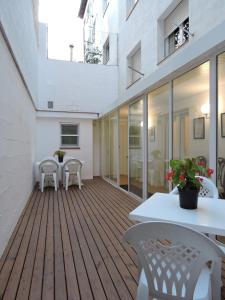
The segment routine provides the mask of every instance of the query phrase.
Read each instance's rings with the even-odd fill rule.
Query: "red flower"
[[[185,176],[184,175],[180,175],[179,178],[179,180],[183,182],[184,180],[185,182]]]
[[[205,162],[203,161],[199,161],[198,164],[200,166],[205,166]]]
[[[169,171],[166,176],[167,181],[168,180],[171,180],[174,174],[174,172],[173,171]]]
[[[214,170],[210,168],[207,170],[207,175],[210,177],[214,172]]]

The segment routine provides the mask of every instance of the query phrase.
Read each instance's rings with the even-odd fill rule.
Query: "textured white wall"
[[[17,70],[3,38],[0,33],[0,81],[1,85],[0,92],[0,155],[0,240],[0,256],[18,220],[19,216],[27,201],[33,187],[33,165],[35,149],[34,150],[35,140],[35,112],[30,99]]]
[[[43,46],[46,40],[43,26],[41,26],[40,39],[40,45],[39,76],[39,108],[47,108],[47,101],[51,100],[54,101],[56,111],[57,110],[75,110],[83,112],[100,112],[117,98],[117,72],[118,68],[115,66],[108,66],[92,64],[87,64],[54,60],[48,60],[45,56],[46,52]]]
[[[2,23],[13,51],[33,98],[36,103],[37,101],[37,82],[38,84],[37,77],[38,56],[37,45],[37,38],[35,28],[34,14],[33,7],[33,0],[22,0],[18,1],[0,0],[0,19]]]
[[[80,149],[65,149],[66,155],[75,157],[81,160],[86,161],[82,169],[82,179],[93,179],[93,135],[92,120],[88,120],[71,118],[52,118],[54,117],[40,118],[38,116],[37,121],[36,147],[36,161],[39,161],[48,156],[52,156],[55,151],[60,148],[60,123],[69,123],[80,124]]]
[[[155,70],[160,72],[169,61],[171,63],[170,72],[171,74],[176,68],[177,56],[188,48],[211,30],[224,21],[225,9],[225,1],[221,0],[212,0],[208,1],[202,0],[189,0],[190,31],[194,33],[194,37],[191,37],[189,43],[187,44],[172,55],[162,63],[158,65],[158,33],[158,19],[168,8],[171,4],[180,2],[177,0],[151,0],[142,0],[137,3],[135,8],[127,20],[126,19],[126,1],[119,1],[118,13],[119,15],[119,47],[118,51],[119,55],[119,97],[128,100],[131,95],[129,93],[129,89],[127,89],[127,57],[131,50],[136,46],[138,42],[141,42],[142,54],[142,72],[145,74],[144,79],[154,74]],[[190,49],[190,55],[194,58],[197,53],[196,49]],[[143,79],[135,84],[135,86],[140,86]],[[161,71],[161,78],[166,74]],[[211,39],[210,35],[207,39]],[[186,63],[184,59],[182,63]]]

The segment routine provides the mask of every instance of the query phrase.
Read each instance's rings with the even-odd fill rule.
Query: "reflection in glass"
[[[208,163],[209,159],[209,121],[210,123],[209,112],[206,113],[205,109],[209,103],[209,62],[207,62],[179,77],[173,81],[173,159],[181,159],[189,157],[199,157]]]
[[[165,179],[166,173],[168,169],[169,159],[169,92],[168,85],[165,85],[160,88],[152,92],[148,96],[148,196],[156,192],[168,192],[168,184]]]
[[[102,121],[102,156],[103,172],[103,176],[109,178],[109,159],[110,155],[109,148],[109,118],[107,115]]]
[[[217,163],[218,161],[217,170],[217,184],[219,191],[220,196],[221,198],[225,198],[225,53],[224,53],[218,56],[218,144]]]
[[[124,105],[126,106],[121,107],[119,111],[119,140],[120,146],[119,144],[120,166],[120,187],[126,190],[128,190],[128,105]]]
[[[109,135],[110,139],[109,140],[110,146],[109,144],[110,150],[109,148],[110,155],[109,160],[110,158],[109,165],[110,170],[109,177],[110,179],[114,181],[117,181],[117,153],[118,145],[117,138],[118,130],[117,125],[118,127],[118,121],[117,112],[114,112],[110,114],[109,119],[109,131],[110,129]]]
[[[143,169],[143,100],[139,100],[131,105],[129,109],[129,190],[140,197],[142,197],[143,191],[143,181],[142,177]]]

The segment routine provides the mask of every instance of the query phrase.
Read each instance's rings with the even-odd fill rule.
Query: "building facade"
[[[224,101],[223,73],[225,36],[223,30],[225,24],[223,14],[225,10],[225,3],[221,1],[201,1],[187,0],[149,1],[145,0],[133,1],[86,1],[86,15],[89,6],[100,7],[93,18],[99,21],[103,32],[105,27],[110,33],[111,27],[118,28],[118,40],[117,49],[109,44],[109,53],[108,62],[115,51],[118,53],[118,98],[102,113],[101,126],[102,130],[101,167],[103,177],[144,199],[156,191],[169,191],[169,186],[165,179],[170,159],[181,159],[187,157],[197,157],[215,170],[213,180],[216,182],[222,196],[224,196],[224,159],[225,155],[224,122]],[[86,16],[84,12],[84,28],[86,25]],[[103,14],[101,6],[106,8]]]

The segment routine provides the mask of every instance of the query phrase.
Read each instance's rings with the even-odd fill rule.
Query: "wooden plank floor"
[[[97,178],[93,180],[86,181],[81,191],[76,187],[71,187],[67,193],[62,189],[56,192],[49,188],[42,193],[35,189],[22,214],[0,262],[0,299],[44,299],[48,300],[57,299],[97,300],[106,299],[114,300],[121,299],[135,299],[137,284],[137,259],[134,251],[121,242],[122,237],[126,229],[134,223],[128,220],[128,213],[138,205],[137,201],[116,189],[101,179]]]
[[[0,262],[0,299],[8,300],[15,299],[44,299],[49,300],[53,299],[100,300],[135,299],[138,273],[137,266],[137,258],[135,252],[121,242],[125,230],[133,224],[128,218],[128,213],[139,204],[134,199],[99,178],[92,180],[86,181],[81,191],[76,187],[72,187],[66,192],[62,189],[55,193],[52,189],[47,189],[42,193],[35,189],[20,218]],[[225,274],[225,264],[222,270]]]

